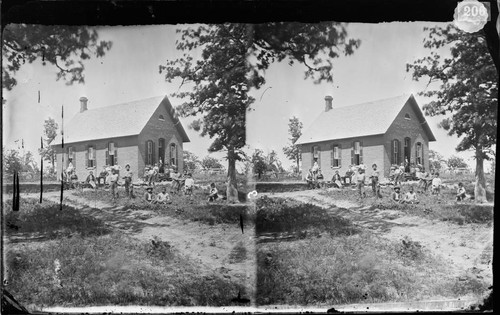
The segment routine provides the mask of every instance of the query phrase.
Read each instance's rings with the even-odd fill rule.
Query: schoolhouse
[[[58,178],[61,178],[62,169],[66,169],[71,162],[79,179],[84,181],[91,170],[97,176],[104,166],[112,166],[119,165],[122,169],[128,163],[134,175],[134,181],[143,175],[145,166],[161,165],[168,166],[175,165],[181,173],[183,169],[183,143],[190,141],[174,109],[166,96],[161,96],[120,104],[89,109],[87,97],[80,97],[80,111],[68,122],[64,121],[63,131],[64,135],[64,148],[62,144],[62,137],[60,133],[53,141],[56,154],[57,170]]]
[[[325,108],[309,128],[305,130],[301,136],[296,142],[301,147],[302,167],[302,175],[304,179],[309,169],[317,162],[326,180],[330,180],[337,169],[342,177],[351,165],[356,165],[364,164],[369,175],[372,164],[377,164],[378,168],[383,176],[388,177],[391,165],[407,162],[421,165],[429,171],[429,142],[436,140],[422,112],[413,95],[406,95],[349,106],[333,106],[331,96],[325,96]]]

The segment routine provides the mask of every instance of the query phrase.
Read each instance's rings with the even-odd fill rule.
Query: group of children
[[[366,178],[365,169],[364,165],[360,165],[356,168],[350,165],[345,176],[341,177],[337,169],[330,182],[325,182],[325,184],[329,184],[336,188],[341,188],[345,185],[350,185],[354,184],[360,197],[366,196],[364,189]],[[405,167],[402,162],[401,167],[395,166],[391,167],[390,179],[394,185],[394,192],[390,195],[393,201],[405,203],[418,203],[417,195],[412,186],[409,190],[403,197],[401,193],[401,187],[399,186],[404,178],[406,171],[408,171],[409,163]],[[432,188],[431,195],[439,195],[442,183],[439,173],[430,174],[425,172],[422,166],[419,165],[409,170],[418,181],[418,188],[422,188],[425,192],[430,184]],[[311,169],[310,169],[306,178],[309,188],[318,188],[322,186],[322,181],[323,177],[316,161]],[[380,172],[378,169],[377,164],[373,164],[371,173],[368,179],[374,196],[377,198],[383,198],[380,189]],[[463,183],[459,183],[456,198],[457,201],[462,201],[470,197],[466,193]]]
[[[163,187],[160,193],[155,196],[153,193],[153,186],[148,186],[144,195],[143,198],[147,203],[160,204],[170,204],[172,201],[170,196],[167,192],[166,187]],[[219,199],[218,191],[214,183],[210,183],[210,189],[208,199],[209,203]],[[190,176],[186,179],[186,183],[184,187],[184,191],[186,195],[192,195],[192,190],[194,186],[194,180],[192,179],[191,174],[187,174]]]

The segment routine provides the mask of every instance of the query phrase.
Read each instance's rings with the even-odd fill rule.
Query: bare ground
[[[414,216],[393,210],[381,210],[377,209],[371,210],[367,207],[361,207],[360,205],[347,200],[336,200],[320,194],[318,190],[288,192],[268,194],[269,197],[291,198],[303,202],[311,203],[329,210],[332,213],[349,219],[358,226],[369,229],[383,237],[395,241],[400,241],[406,236],[412,240],[417,241],[436,256],[449,262],[451,268],[450,271],[458,277],[467,272],[475,274],[478,278],[483,279],[488,283],[492,284],[493,227],[482,224],[467,224],[461,225]]]

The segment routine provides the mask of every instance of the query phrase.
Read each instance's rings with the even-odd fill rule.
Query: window
[[[68,146],[68,163],[72,163],[74,165],[75,163],[74,158],[75,160],[75,156],[74,147],[70,146],[69,148]]]
[[[161,121],[165,121],[165,119],[163,115],[159,115],[159,120]]]
[[[341,149],[340,145],[338,145],[334,144],[333,146],[332,144],[332,155],[331,166],[334,167],[341,167]]]
[[[423,147],[421,143],[419,141],[416,145],[416,164],[424,165],[423,164]]]
[[[173,166],[178,166],[177,163],[177,147],[175,143],[171,143],[173,144],[170,144],[170,164]]]
[[[152,140],[148,140],[146,143],[146,164],[149,165],[153,165],[154,163],[154,143]]]
[[[315,162],[317,162],[319,167],[321,165],[320,162],[320,147],[318,146],[313,146],[312,149],[312,159],[311,166],[313,166]]]
[[[407,113],[406,113],[404,118],[407,120],[411,120],[411,118],[409,114]]]
[[[408,137],[407,136],[404,140],[404,161],[405,165],[410,163],[411,153],[410,155],[411,149],[411,139]]]
[[[94,146],[88,146],[86,154],[87,156],[87,166],[88,168],[92,168],[96,167],[95,158],[95,150]]]
[[[108,145],[106,152],[106,165],[113,166],[118,164],[117,157],[117,150],[114,142],[109,142]]]
[[[358,165],[363,164],[363,157],[362,142],[360,141],[357,141],[353,142],[351,153],[351,164],[354,165]]]
[[[394,164],[398,165],[401,163],[400,158],[400,141],[396,139],[394,139],[391,144],[392,144],[391,155],[391,163]]]

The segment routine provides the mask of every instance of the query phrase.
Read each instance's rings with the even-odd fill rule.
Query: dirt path
[[[86,200],[68,193],[65,197],[65,203],[80,209],[84,212],[102,220],[108,225],[124,232],[137,239],[148,242],[155,237],[167,242],[180,254],[198,263],[200,271],[211,277],[214,272],[224,278],[243,285],[246,291],[241,293],[250,298],[254,296],[256,273],[254,229],[246,229],[243,234],[239,225],[220,224],[212,226],[205,224],[163,216],[144,210],[133,210],[122,207],[114,207],[110,204]],[[238,244],[246,249],[246,258],[240,259],[234,256],[233,248]],[[44,194],[44,198],[59,203],[59,192]]]
[[[467,272],[471,272],[488,283],[492,283],[493,227],[489,227],[483,224],[471,224],[459,225],[410,215],[394,210],[371,210],[367,207],[362,207],[358,204],[345,200],[334,200],[321,194],[316,190],[300,191],[268,194],[269,197],[291,198],[303,202],[308,202],[329,210],[332,213],[349,219],[358,226],[369,229],[383,237],[395,241],[400,241],[406,236],[412,240],[417,241],[432,252],[436,256],[448,261],[454,272],[458,277]]]

